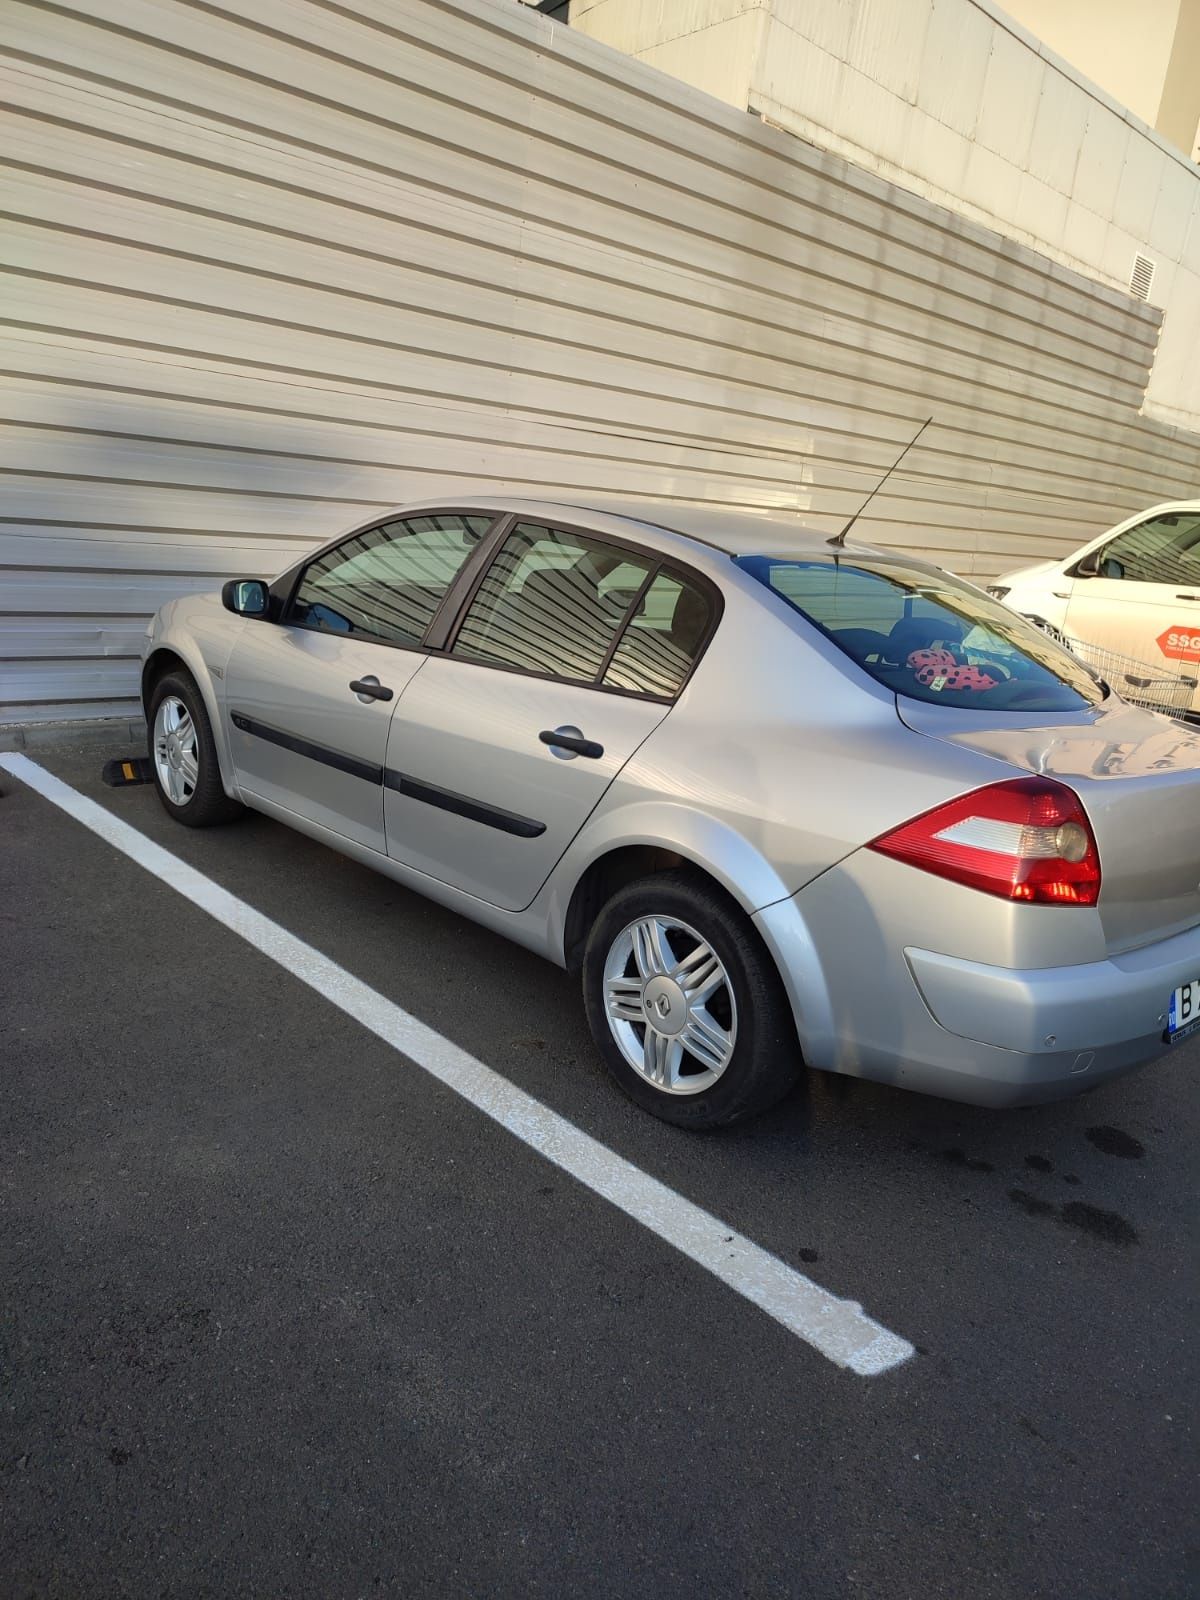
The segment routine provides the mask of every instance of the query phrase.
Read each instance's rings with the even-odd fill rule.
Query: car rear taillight
[[[1053,780],[1033,777],[989,785],[926,813],[873,841],[869,848],[945,878],[1013,901],[1061,905],[1096,905],[1102,876],[1095,838],[1081,802],[1071,789]]]

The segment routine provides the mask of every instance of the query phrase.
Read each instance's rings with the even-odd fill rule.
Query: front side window
[[[877,681],[895,693],[931,703],[996,711],[1059,712],[1079,710],[1102,702],[1105,690],[1080,662],[1041,630],[993,599],[948,574],[893,558],[852,556],[813,560],[742,556],[736,562],[816,626]]]
[[[493,520],[488,516],[439,513],[385,523],[355,535],[314,561],[305,571],[294,596],[286,620],[294,625],[397,644],[420,644],[444,596]]]
[[[1156,516],[1119,535],[1100,551],[1099,576],[1111,579],[1171,585],[1194,585],[1200,582],[1200,512],[1176,512]]]
[[[488,571],[467,612],[454,645],[453,654],[534,673],[586,683],[595,683],[632,605],[653,568],[653,563],[581,536],[523,522],[511,531]]]

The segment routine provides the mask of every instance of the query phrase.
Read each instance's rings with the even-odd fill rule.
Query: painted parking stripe
[[[0,766],[194,904],[548,1160],[668,1243],[838,1365],[864,1376],[881,1374],[913,1355],[913,1346],[869,1317],[857,1303],[840,1299],[605,1146],[326,957],[25,756],[0,753]]]

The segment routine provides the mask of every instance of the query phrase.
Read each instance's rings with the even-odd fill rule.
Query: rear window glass
[[[1103,701],[1105,689],[1084,665],[1050,637],[1006,607],[949,574],[883,557],[855,555],[824,560],[785,560],[762,556],[737,557],[737,564],[776,593],[823,632],[870,675],[893,692],[930,703],[994,711],[1053,712],[1078,710]]]

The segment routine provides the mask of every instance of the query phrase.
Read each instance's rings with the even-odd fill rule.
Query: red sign
[[[1177,660],[1191,660],[1200,658],[1200,621],[1192,624],[1183,624],[1169,628],[1159,635],[1156,642],[1164,656]]]

